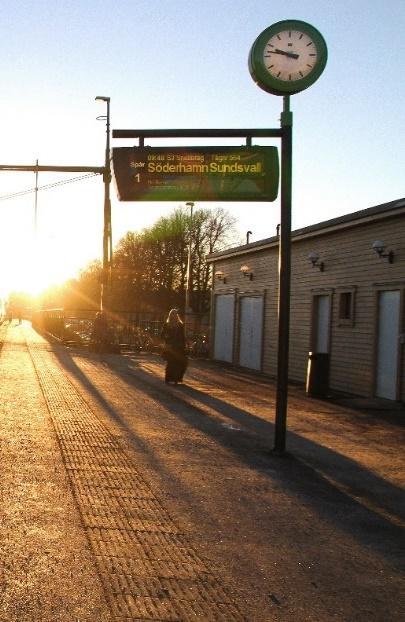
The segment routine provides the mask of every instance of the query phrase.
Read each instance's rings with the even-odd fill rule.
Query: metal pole
[[[278,129],[260,129],[256,128],[244,129],[198,129],[195,128],[191,129],[166,129],[162,130],[154,129],[141,129],[129,130],[115,129],[112,133],[112,138],[138,138],[143,141],[146,138],[157,138],[161,137],[170,138],[190,138],[205,137],[214,138],[234,137],[236,138],[245,137],[247,145],[252,137],[267,137],[280,138],[282,135],[282,130]]]
[[[111,164],[110,141],[110,99],[108,99],[107,104],[106,150],[106,159],[105,163],[106,173],[105,189],[106,199],[106,214],[109,244],[108,273],[108,286],[110,295],[111,295],[112,281],[113,252],[112,241],[112,226],[111,209],[110,188],[112,176],[111,173]]]
[[[38,159],[36,160],[35,181],[35,191],[34,212],[34,229],[35,235],[37,232],[37,216],[38,186]]]
[[[106,119],[106,137],[105,162],[103,175],[104,185],[104,219],[103,242],[103,268],[101,294],[100,308],[105,310],[109,305],[110,301],[112,278],[112,238],[111,215],[110,187],[111,179],[110,154],[110,98],[105,96],[98,96],[94,99],[106,102],[107,106],[107,112],[106,116],[100,116],[97,118],[101,120]]]
[[[281,214],[279,248],[279,272],[278,331],[278,358],[275,429],[274,453],[284,454],[286,443],[286,430],[288,387],[289,330],[291,258],[291,215],[292,193],[292,134],[293,118],[290,109],[290,95],[285,95],[284,100],[284,105],[281,117],[281,125],[283,132],[281,140]]]
[[[187,202],[186,205],[190,207],[189,237],[188,253],[187,270],[186,288],[185,305],[185,316],[191,312],[190,305],[190,300],[191,278],[191,261],[192,239],[192,234],[193,212],[194,202]]]
[[[79,172],[100,174],[104,174],[105,166],[78,166],[32,165],[0,164],[0,171],[31,172],[64,172],[68,173]]]

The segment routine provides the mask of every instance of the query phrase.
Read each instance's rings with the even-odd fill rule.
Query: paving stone
[[[87,535],[91,545],[114,620],[118,622],[147,620],[173,622],[195,619],[230,622],[244,619],[223,585],[212,574],[176,525],[162,504],[143,480],[134,463],[108,428],[98,418],[68,379],[51,353],[31,343],[30,351],[58,439],[66,469]]]

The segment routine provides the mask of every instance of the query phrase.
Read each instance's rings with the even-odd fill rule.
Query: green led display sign
[[[203,201],[273,201],[277,198],[279,181],[279,165],[277,147],[253,146],[255,147],[187,147],[183,148],[155,147],[113,148],[113,169],[119,200],[124,201],[184,201],[188,200]]]

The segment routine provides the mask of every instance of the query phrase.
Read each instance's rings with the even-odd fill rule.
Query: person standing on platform
[[[93,334],[92,336],[96,352],[103,352],[107,349],[108,335],[108,325],[106,313],[102,311],[98,311],[96,315],[94,322],[93,329]]]
[[[185,330],[184,325],[178,314],[177,309],[172,309],[169,313],[166,321],[162,330],[161,337],[164,343],[162,355],[166,361],[165,378],[165,382],[177,384],[183,381],[183,377],[187,367],[186,345],[185,338]]]

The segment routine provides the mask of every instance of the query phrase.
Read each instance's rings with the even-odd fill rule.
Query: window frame
[[[340,287],[335,290],[338,295],[337,304],[337,315],[338,313],[337,323],[338,327],[355,327],[355,318],[356,296],[356,286],[346,286],[344,287]],[[342,296],[347,295],[348,293],[351,296],[349,308],[349,317],[341,317],[342,301]],[[345,304],[345,309],[347,306]]]

